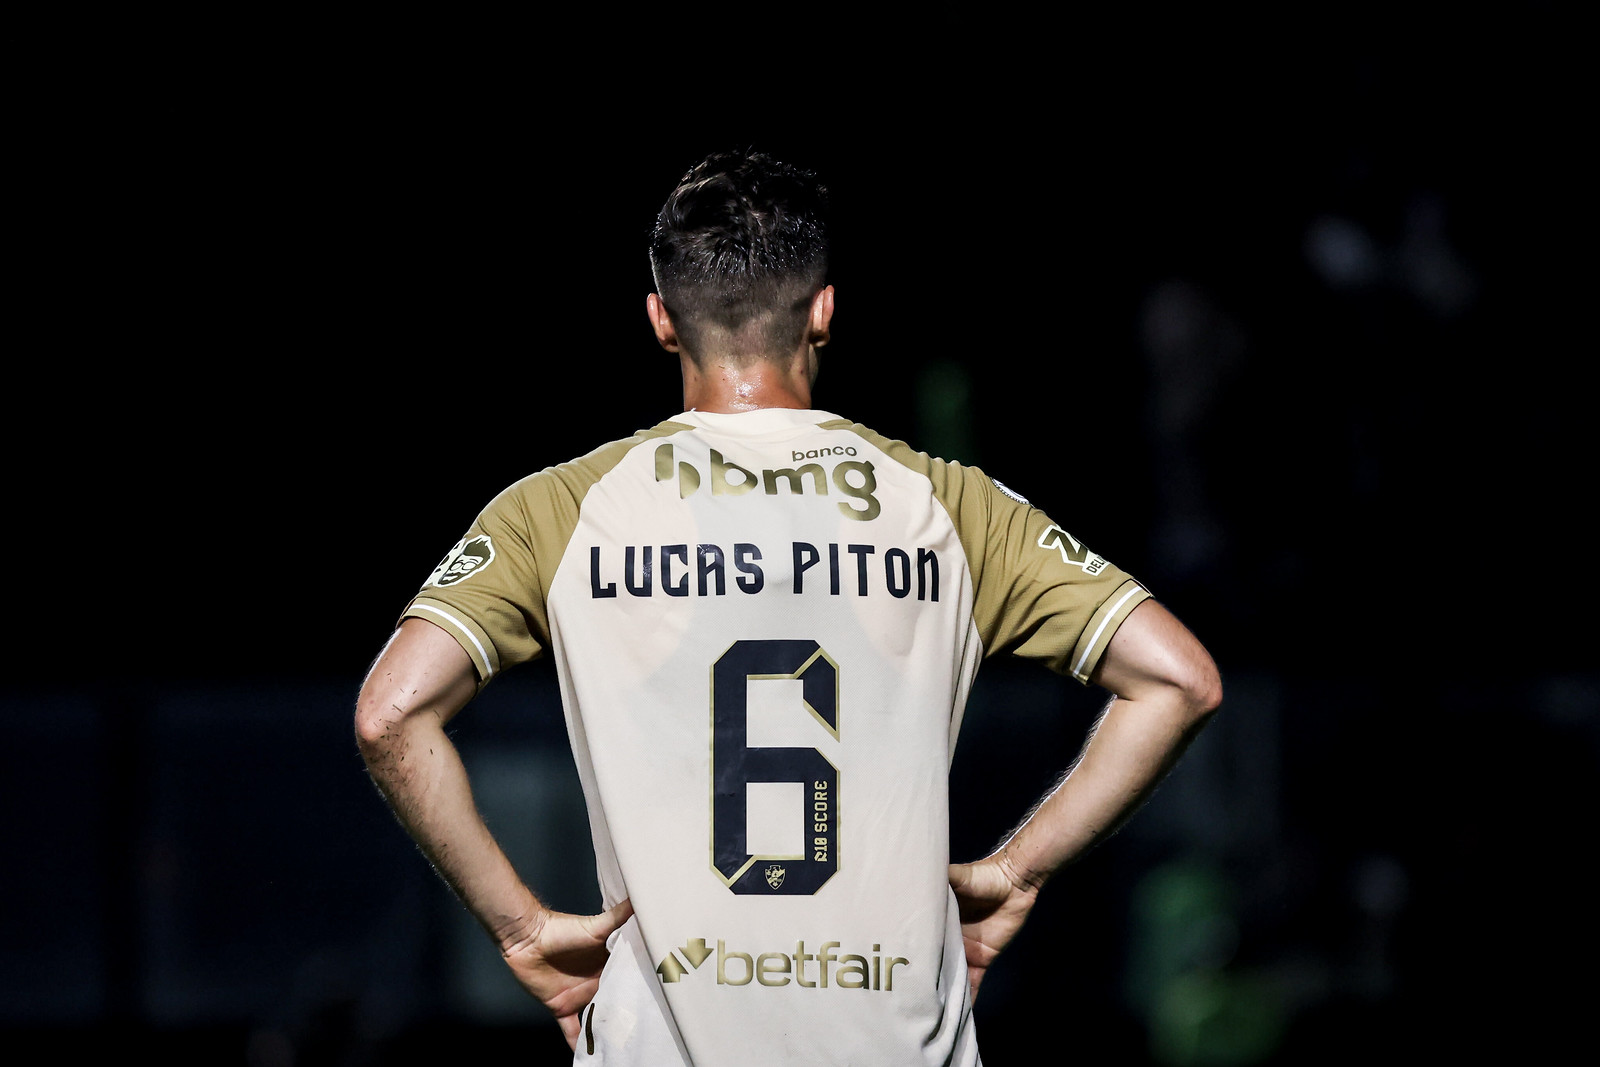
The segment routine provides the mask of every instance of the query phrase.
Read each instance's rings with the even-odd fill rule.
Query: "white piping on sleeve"
[[[1096,646],[1102,634],[1112,618],[1114,618],[1121,607],[1130,597],[1144,591],[1142,587],[1136,584],[1133,588],[1126,592],[1107,613],[1091,638],[1079,660],[1074,666],[1072,672],[1075,677],[1083,679],[1082,668],[1091,652]]]
[[[477,650],[487,672],[485,681],[495,673],[495,667],[493,661],[476,636],[462,621],[444,610],[427,604],[414,604],[413,610],[431,612],[440,616],[455,626],[472,644]]]

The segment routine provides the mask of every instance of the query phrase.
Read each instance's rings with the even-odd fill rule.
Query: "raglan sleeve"
[[[548,642],[545,601],[530,512],[538,506],[541,486],[532,477],[507,488],[486,506],[463,536],[444,556],[402,613],[401,618],[421,618],[438,625],[453,636],[474,663],[480,689],[498,673],[541,656]]]
[[[975,613],[987,656],[1007,652],[1046,664],[1049,668],[1086,684],[1117,629],[1137,605],[1150,597],[1150,592],[1138,581],[1094,551],[1028,501],[975,468],[969,468],[966,496],[982,525],[984,537],[968,546],[969,556],[977,555]]]

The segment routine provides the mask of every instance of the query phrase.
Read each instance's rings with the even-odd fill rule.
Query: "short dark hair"
[[[670,194],[658,215],[650,239],[650,257],[657,293],[666,306],[685,350],[695,359],[703,352],[708,333],[727,333],[735,357],[787,353],[802,338],[812,297],[824,286],[828,270],[827,189],[814,172],[778,160],[765,153],[750,149],[712,153],[690,169]]]

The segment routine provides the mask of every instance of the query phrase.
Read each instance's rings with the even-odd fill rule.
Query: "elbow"
[[[1193,721],[1198,726],[1210,719],[1221,705],[1223,698],[1223,688],[1220,674],[1214,663],[1208,661],[1204,668],[1196,672],[1185,686],[1185,693]]]
[[[364,688],[358,700],[354,716],[354,732],[357,745],[364,757],[370,757],[384,750],[396,738],[403,714],[382,694],[375,692],[370,688]]]

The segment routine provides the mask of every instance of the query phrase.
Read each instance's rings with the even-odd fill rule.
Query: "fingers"
[[[970,864],[949,864],[949,882],[958,899],[964,906],[997,905],[1004,901],[1013,891],[1014,887],[1000,870],[990,860]]]
[[[951,887],[959,892],[968,886],[971,880],[971,864],[953,864],[948,865],[948,876]]]
[[[557,1019],[559,1025],[570,1049],[575,1051],[578,1037],[581,1031],[582,1021],[581,1012],[563,1016]]]
[[[604,911],[588,919],[588,932],[598,940],[604,940],[628,921],[633,914],[631,899],[626,898]]]

